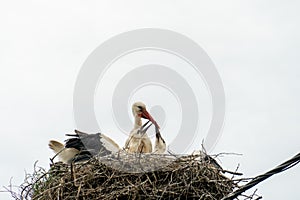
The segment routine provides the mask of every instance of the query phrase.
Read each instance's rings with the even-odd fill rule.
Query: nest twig
[[[240,187],[238,185],[243,179],[228,178],[222,173],[222,169],[217,168],[208,160],[203,159],[201,156],[193,155],[179,157],[171,155],[139,154],[122,154],[120,155],[112,155],[100,158],[93,158],[86,162],[69,165],[60,162],[52,164],[49,171],[32,175],[33,178],[25,184],[21,186],[21,193],[16,199],[52,200],[57,199],[63,200],[74,199],[102,199],[106,200],[113,199],[198,199],[219,200]],[[257,195],[253,194],[252,196],[245,196],[245,199],[253,199]],[[238,174],[236,171],[231,174]]]

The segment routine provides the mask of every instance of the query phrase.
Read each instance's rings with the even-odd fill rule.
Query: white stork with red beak
[[[159,127],[157,123],[149,113],[146,108],[145,104],[141,102],[137,102],[132,105],[132,112],[134,116],[134,127],[129,136],[125,144],[125,150],[130,153],[164,153],[166,149],[166,144],[159,131]],[[154,151],[152,151],[152,144],[146,132],[147,130],[150,126],[146,127],[145,130],[142,126],[142,118],[148,119],[150,121],[155,125],[156,133],[156,139],[155,144]],[[145,131],[141,131],[141,126],[143,129]]]

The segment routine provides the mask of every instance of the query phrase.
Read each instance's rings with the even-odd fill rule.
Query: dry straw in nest
[[[95,199],[204,199],[219,200],[230,193],[238,187],[238,183],[241,179],[228,178],[224,176],[221,169],[212,164],[210,159],[205,159],[201,156],[194,155],[179,157],[172,155],[138,154],[121,154],[102,157],[99,162],[99,158],[93,158],[86,162],[67,165],[60,162],[52,164],[48,172],[37,170],[35,174],[30,177],[30,181],[23,185],[20,195],[14,195],[18,199],[53,200],[84,199],[88,200]],[[253,199],[249,196],[248,199]]]

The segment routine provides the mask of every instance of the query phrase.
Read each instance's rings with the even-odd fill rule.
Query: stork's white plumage
[[[154,128],[156,129],[156,136],[155,145],[153,153],[161,154],[165,153],[166,149],[166,144],[164,140],[161,135],[158,127]]]
[[[89,134],[76,130],[75,129],[75,134],[66,134],[67,136],[71,136],[71,138],[66,140],[64,144],[54,140],[49,141],[49,146],[59,158],[59,160],[65,163],[69,163],[73,161],[76,162],[88,159],[95,155],[105,155],[113,153],[118,152],[120,149],[117,143],[116,143],[110,138],[103,134],[99,133],[93,134]]]
[[[141,134],[142,122],[142,118],[148,119],[149,120],[155,125],[156,133],[156,138],[154,150],[154,153],[164,153],[166,149],[166,145],[165,142],[161,136],[159,131],[159,127],[157,123],[153,118],[148,112],[144,103],[140,102],[137,102],[132,105],[132,111],[134,118],[135,122],[134,123],[134,127],[125,143],[125,150],[130,153],[152,153],[152,143],[146,132],[149,127],[144,130],[143,129],[143,134]]]
[[[146,132],[146,131],[141,134],[140,135],[140,131],[142,126],[142,120],[140,119],[144,118],[150,120],[152,123],[157,124],[156,122],[148,112],[144,103],[140,102],[137,102],[132,105],[132,111],[134,118],[134,127],[125,143],[125,150],[130,153],[151,153],[152,151],[152,145],[151,141]]]
[[[60,161],[61,161],[65,163],[70,163],[72,160],[80,151],[74,148],[65,148],[64,144],[63,144],[59,142],[54,140],[50,140],[48,146],[49,144],[49,148],[52,149],[55,154],[58,155]]]
[[[151,153],[152,151],[152,144],[149,138],[146,133],[146,132],[148,129],[152,124],[151,124],[147,127],[146,128],[147,124],[151,121],[148,121],[147,123],[142,126],[138,129],[135,129],[131,131],[130,135],[125,144],[125,150],[129,153]]]

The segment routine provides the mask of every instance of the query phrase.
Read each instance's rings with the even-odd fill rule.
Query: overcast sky
[[[39,165],[47,167],[52,154],[47,145],[49,139],[64,140],[64,134],[73,130],[75,126],[73,115],[73,89],[79,70],[89,54],[104,41],[120,33],[140,28],[160,28],[172,30],[184,34],[202,46],[214,62],[224,84],[226,99],[226,119],[222,135],[212,153],[227,152],[240,153],[244,156],[226,156],[220,160],[225,169],[235,169],[238,163],[245,176],[254,176],[272,168],[299,152],[300,130],[299,122],[300,118],[300,75],[299,60],[300,44],[299,13],[300,5],[298,1],[240,1],[229,0],[225,1],[181,1],[175,0],[155,1],[93,1],[68,1],[22,1],[12,0],[0,2],[0,110],[1,138],[0,143],[1,155],[0,186],[8,185],[11,176],[14,185],[20,184],[24,177],[24,170],[31,172],[35,161],[39,159]],[[300,199],[300,190],[295,190],[300,178],[300,165],[271,178],[256,187],[259,193],[266,199]],[[9,195],[0,193],[0,199],[10,199]]]

